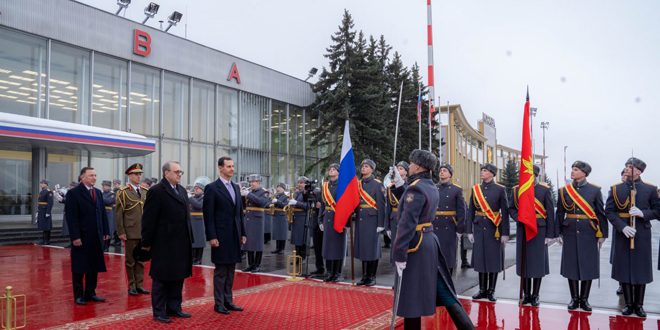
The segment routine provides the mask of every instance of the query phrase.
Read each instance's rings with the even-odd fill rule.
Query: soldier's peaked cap
[[[137,173],[143,173],[143,165],[139,163],[135,163],[128,167],[126,171],[125,172],[126,175]]]
[[[646,163],[640,159],[633,157],[631,157],[626,161],[625,166],[631,165],[635,168],[636,168],[642,172],[644,172],[644,171],[646,167]]]
[[[436,168],[438,160],[436,156],[430,152],[425,150],[416,149],[411,152],[409,159],[410,163],[413,163],[428,170],[432,170]]]

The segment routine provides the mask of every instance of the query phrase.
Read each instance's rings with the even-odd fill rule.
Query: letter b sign
[[[140,56],[147,57],[151,52],[151,39],[150,35],[146,32],[135,28],[134,33],[134,38],[133,53]]]

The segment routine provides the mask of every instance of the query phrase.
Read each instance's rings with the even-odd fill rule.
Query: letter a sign
[[[227,81],[232,81],[230,80],[235,79],[237,84],[240,84],[241,82],[240,76],[236,63],[233,63],[229,74],[227,78]]]

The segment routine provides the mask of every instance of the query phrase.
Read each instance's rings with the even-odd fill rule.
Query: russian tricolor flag
[[[349,218],[359,204],[360,200],[358,189],[355,163],[349,131],[349,121],[346,119],[342,145],[340,167],[336,200],[336,206],[334,220],[334,228],[338,233],[342,233]]]

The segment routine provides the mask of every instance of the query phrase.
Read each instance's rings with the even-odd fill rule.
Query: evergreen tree
[[[556,205],[557,201],[557,191],[554,186],[551,179],[546,175],[543,175],[544,179],[543,181],[549,186],[551,193],[553,204],[554,205]]]
[[[501,176],[500,183],[506,187],[507,196],[510,200],[513,196],[513,187],[519,184],[519,171],[517,163],[514,159],[508,159],[506,163],[505,168]]]

